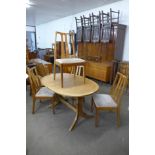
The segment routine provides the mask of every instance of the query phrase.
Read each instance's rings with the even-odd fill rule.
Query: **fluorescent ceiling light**
[[[30,8],[32,6],[26,3],[26,8]]]
[[[30,8],[34,3],[30,2],[30,0],[26,0],[26,8]]]

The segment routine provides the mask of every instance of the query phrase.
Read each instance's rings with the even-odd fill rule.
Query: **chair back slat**
[[[74,74],[75,71],[75,75],[78,76],[83,76],[84,68],[83,66],[76,66],[76,68],[74,67],[71,68],[71,74]]]
[[[113,93],[113,96],[115,99],[116,100],[119,93],[120,93],[120,89],[122,81],[122,78],[119,78],[116,86]]]
[[[68,44],[67,33],[65,36],[65,49],[66,53],[65,57],[67,57],[68,59],[69,55],[69,49]]]
[[[81,66],[77,66],[76,71],[76,73],[75,74],[80,76],[81,72]]]
[[[127,83],[127,77],[124,75],[118,72],[117,72],[116,76],[110,91],[110,94],[115,101],[118,105],[119,107],[120,105],[120,101],[123,94],[125,87],[126,89]]]
[[[124,79],[124,83],[123,81],[121,87],[123,88],[121,88],[119,93],[117,97],[117,101],[120,105],[120,101],[124,91],[127,85],[127,79]]]

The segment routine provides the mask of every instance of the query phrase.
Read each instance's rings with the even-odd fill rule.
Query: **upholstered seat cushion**
[[[77,63],[81,63],[85,62],[85,60],[78,58],[64,58],[62,59],[56,59],[56,63],[57,62],[61,64],[68,64]]]
[[[41,87],[39,91],[36,93],[36,97],[45,97],[43,96],[48,97],[52,97],[54,94],[54,92],[46,87]]]
[[[117,107],[117,105],[115,101],[114,101],[110,95],[106,94],[94,94],[93,97],[93,99],[95,103],[96,107]]]

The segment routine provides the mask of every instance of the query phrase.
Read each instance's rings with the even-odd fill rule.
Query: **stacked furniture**
[[[76,34],[76,38],[77,42],[82,42],[83,40],[83,21],[81,16],[79,20],[76,16],[75,18],[76,22],[76,29],[77,33]]]
[[[101,27],[100,23],[101,21],[100,17],[100,13],[99,11],[99,15],[94,15],[93,12],[91,17],[92,17],[91,23],[92,27],[91,34],[92,32],[91,38],[91,42],[95,42],[93,43],[101,41],[100,40],[100,31]]]
[[[55,41],[54,56],[54,60],[57,59],[62,58],[75,57],[75,50],[74,37],[74,33],[70,32],[72,33],[56,32],[55,33]],[[71,47],[69,47],[69,36],[70,38],[70,43]],[[72,46],[72,53],[71,55],[71,51],[70,49]],[[58,37],[60,37],[60,41],[59,39]]]
[[[56,78],[56,66],[58,66],[60,70],[61,76],[61,86],[63,89],[63,73],[66,72],[71,72],[72,68],[77,68],[75,67],[80,66],[82,65],[84,67],[83,72],[84,82],[85,84],[85,67],[86,61],[82,59],[78,58],[75,58],[75,50],[74,37],[74,33],[72,32],[68,33],[60,32],[56,32],[55,37],[55,43],[54,58],[54,81]],[[62,50],[57,51],[57,43],[58,35],[60,35],[61,40],[61,44],[60,49]],[[69,51],[69,45],[67,44],[70,44],[70,47],[73,49]],[[70,37],[70,42],[68,42],[68,37]],[[74,69],[73,69],[74,71],[76,70]],[[74,74],[75,76],[75,71]]]
[[[41,79],[42,84],[52,90],[57,94],[56,96],[58,100],[59,101],[64,104],[69,108],[74,111],[76,115],[73,122],[70,127],[69,130],[70,131],[74,128],[80,118],[80,117],[89,118],[93,116],[88,115],[83,111],[83,107],[82,106],[84,101],[84,97],[88,95],[90,95],[98,90],[99,88],[98,84],[97,84],[93,81],[86,78],[85,77],[85,70],[86,60],[81,59],[76,57],[75,52],[74,32],[67,33],[61,32],[56,32],[55,37],[54,59],[54,73],[55,74],[46,76]],[[70,98],[74,98],[77,102],[77,104],[71,103],[69,102],[68,97]],[[56,73],[56,66],[58,66],[60,70],[60,73]],[[58,34],[60,37],[59,44],[58,42]],[[70,72],[68,74],[68,68],[70,68]],[[82,77],[80,73],[82,68]],[[69,44],[71,49],[73,50],[69,49]]]
[[[55,39],[54,54],[54,72],[56,72],[56,59],[68,58],[75,57],[75,49],[74,38],[74,34],[73,32],[69,33],[61,32],[55,32]],[[64,68],[65,73],[66,72],[70,72],[71,69],[67,67],[68,68]]]
[[[98,16],[93,14],[88,16],[90,17],[81,16],[80,19],[76,18],[75,17],[76,21],[77,29],[76,29],[78,45],[78,57],[87,60],[86,71],[86,76],[90,77],[106,82],[110,82],[111,76],[115,75],[112,75],[113,65],[112,61],[115,60],[122,60],[123,54],[124,43],[126,26],[121,24],[119,24],[119,11],[112,11],[112,9],[111,8],[109,13],[99,12]]]

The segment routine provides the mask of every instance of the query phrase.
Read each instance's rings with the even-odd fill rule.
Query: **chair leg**
[[[32,109],[32,114],[36,113],[35,112],[35,98],[33,96],[33,100]]]
[[[26,80],[26,92],[27,90],[27,85],[28,85]]]
[[[129,80],[128,78],[125,88],[125,92],[128,96],[129,92]]]
[[[32,95],[32,91],[31,86],[30,84],[30,97]]]
[[[92,96],[91,107],[91,112],[93,112],[93,108],[94,104],[93,98]]]
[[[95,122],[95,127],[98,127],[99,119],[99,111],[96,109]]]
[[[120,127],[120,110],[118,108],[116,112],[117,122],[117,127]]]

